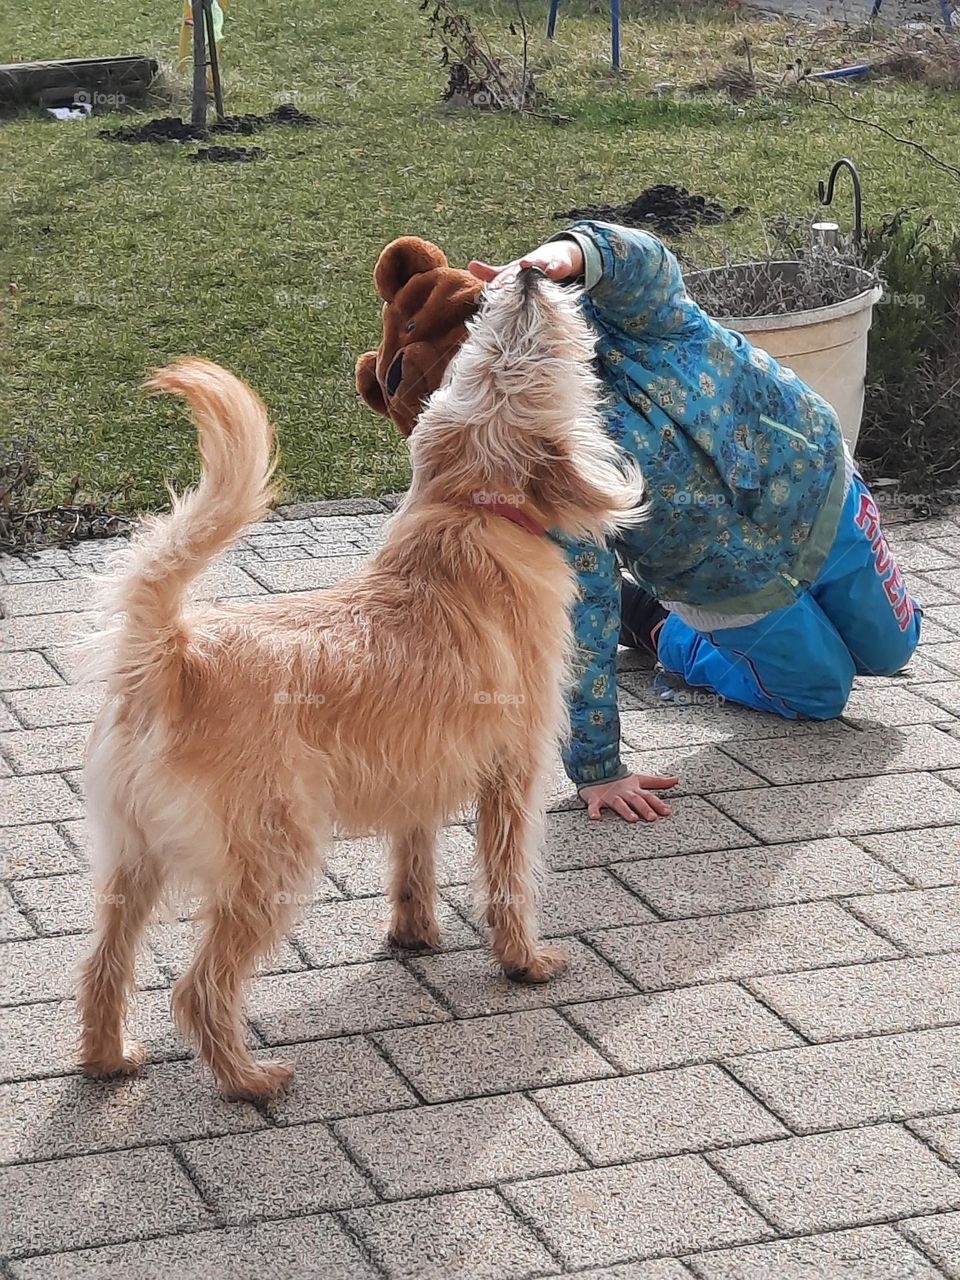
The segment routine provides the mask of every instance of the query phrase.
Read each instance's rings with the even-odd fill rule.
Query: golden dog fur
[[[574,581],[559,546],[489,509],[489,495],[518,506],[539,525],[598,539],[637,517],[640,477],[623,466],[599,419],[590,335],[572,294],[528,270],[513,285],[492,291],[444,382],[425,407],[412,440],[413,484],[381,548],[358,573],[325,591],[243,603],[190,604],[186,590],[211,560],[270,508],[273,437],[263,405],[252,391],[223,368],[188,358],[157,373],[152,388],[185,396],[195,416],[203,467],[201,484],[140,532],[108,590],[108,626],[94,638],[94,655],[109,692],[90,739],[86,771],[99,907],[95,943],[80,975],[81,1063],[91,1075],[134,1072],[143,1054],[124,1040],[125,1013],[141,934],[168,887],[187,886],[202,896],[202,934],[194,959],[172,993],[175,1017],[229,1097],[259,1097],[279,1089],[291,1075],[288,1066],[254,1060],[246,1047],[241,984],[285,934],[324,860],[334,833],[380,832],[390,843],[391,941],[398,947],[438,946],[434,853],[437,830],[467,804],[477,802],[477,855],[486,886],[486,917],[494,952],[508,976],[542,982],[565,967],[564,954],[537,937],[535,902],[541,778],[564,724],[563,697]]]

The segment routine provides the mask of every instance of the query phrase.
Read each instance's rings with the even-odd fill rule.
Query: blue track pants
[[[893,675],[907,663],[919,642],[921,609],[910,596],[880,528],[878,510],[863,481],[855,474],[843,508],[834,544],[816,582],[795,603],[746,626],[700,633],[672,613],[664,623],[658,638],[658,657],[665,669],[681,676],[690,686],[707,688],[731,701],[788,718],[830,719],[841,715],[856,675]]]

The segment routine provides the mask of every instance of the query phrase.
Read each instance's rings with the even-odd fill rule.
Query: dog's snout
[[[403,353],[399,352],[393,361],[386,375],[385,384],[386,390],[389,395],[394,395],[399,387],[402,377]]]
[[[547,278],[546,274],[539,266],[529,266],[520,271],[518,277],[518,283],[524,302],[535,294],[540,283]]]

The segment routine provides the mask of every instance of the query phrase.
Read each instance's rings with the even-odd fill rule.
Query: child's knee
[[[809,684],[794,704],[800,718],[822,721],[835,719],[841,716],[845,708],[853,686],[854,672],[851,664],[850,671],[811,669]]]

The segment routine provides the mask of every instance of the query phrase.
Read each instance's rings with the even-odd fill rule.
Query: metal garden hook
[[[828,206],[833,202],[835,184],[838,173],[842,168],[847,169],[851,176],[854,192],[854,242],[859,248],[862,243],[862,205],[861,184],[858,170],[852,161],[847,158],[841,158],[834,165],[830,173],[827,186],[822,181],[818,182],[818,197],[821,205]]]

